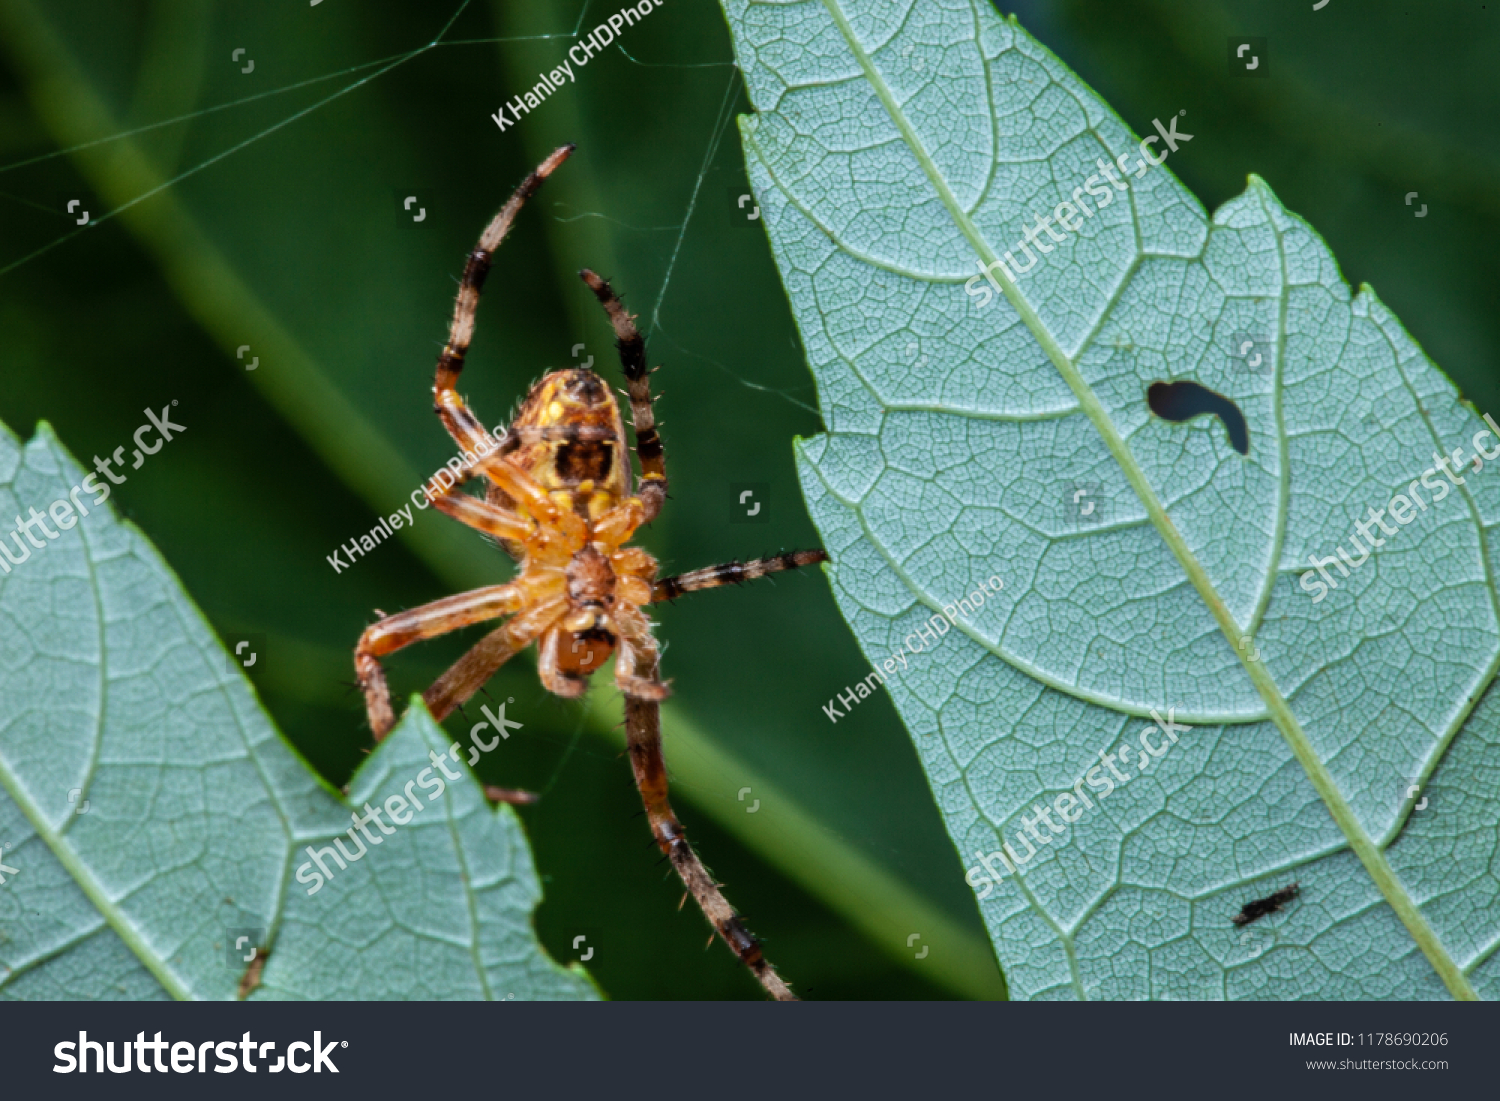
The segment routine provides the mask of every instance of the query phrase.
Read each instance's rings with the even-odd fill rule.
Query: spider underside
[[[422,694],[433,717],[440,722],[477,692],[506,661],[536,641],[539,679],[547,690],[566,699],[583,695],[589,675],[615,656],[614,680],[625,699],[627,740],[632,766],[654,836],[720,936],[778,1001],[795,999],[697,857],[670,807],[660,733],[659,702],[670,693],[659,672],[660,654],[643,607],[652,603],[827,560],[823,550],[797,552],[657,579],[658,563],[643,549],[627,545],[639,527],[658,516],[668,492],[663,447],[655,426],[643,339],[607,281],[587,269],[579,273],[606,311],[616,333],[641,473],[634,483],[619,405],[601,377],[584,367],[552,371],[534,385],[498,446],[455,389],[474,330],[476,308],[493,256],[526,201],[575,148],[565,144],[528,175],[481,236],[465,265],[447,342],[438,360],[434,388],[435,412],[465,454],[457,481],[445,487],[435,478],[424,490],[436,509],[493,538],[520,564],[516,578],[384,617],[366,629],[355,650],[356,671],[374,736],[382,740],[396,722],[380,658],[411,644],[478,623],[505,618]],[[481,476],[488,483],[484,501],[460,491],[468,481]],[[533,801],[529,793],[490,788],[490,796],[516,803]]]

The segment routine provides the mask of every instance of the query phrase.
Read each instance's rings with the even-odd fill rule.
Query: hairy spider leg
[[[513,619],[489,633],[461,657],[423,693],[423,699],[434,719],[440,722],[473,696],[503,664],[552,626],[566,611],[567,601],[558,596],[517,615]]]
[[[432,498],[431,503],[437,510],[479,531],[503,540],[522,542],[532,541],[535,531],[532,524],[511,512],[462,493],[446,493]]]
[[[500,449],[455,389],[475,330],[478,302],[495,253],[509,232],[525,202],[538,190],[542,183],[576,148],[570,143],[557,149],[525,178],[484,231],[467,260],[456,299],[448,339],[438,359],[434,383],[434,407],[446,429],[464,452],[476,456],[471,466],[532,515],[560,527],[571,540],[582,538],[582,522],[563,513],[544,491],[506,457],[521,442],[519,438],[503,440]]]
[[[643,339],[634,324],[634,316],[628,313],[608,282],[589,269],[584,269],[579,274],[604,307],[616,334],[617,346],[627,383],[633,430],[642,473],[636,492],[644,506],[643,522],[649,523],[658,516],[666,498],[668,482],[665,470],[664,449],[656,427]]]
[[[667,693],[659,678],[659,653],[645,618],[634,605],[625,614],[615,613],[620,633],[615,680],[624,697],[627,735],[632,766],[654,836],[715,930],[776,1000],[796,1000],[696,855],[670,805],[665,765],[661,751],[659,699]],[[614,549],[628,540],[640,525],[658,516],[667,493],[664,452],[656,427],[642,337],[607,281],[587,269],[580,274],[607,311],[616,333],[642,473],[637,495],[611,510],[594,525],[594,537]],[[616,550],[613,559],[617,573],[645,583],[656,573],[656,562],[636,547]]]
[[[669,688],[659,678],[659,651],[651,632],[651,624],[635,605],[623,604],[616,608],[615,622],[619,632],[615,680],[617,687],[627,697],[659,701],[670,695]],[[642,669],[647,671],[645,675],[639,674]]]
[[[541,184],[576,148],[570,143],[558,148],[525,178],[480,236],[478,243],[467,259],[456,300],[447,343],[439,357],[434,384],[435,408],[445,427],[463,450],[473,452],[483,448],[491,438],[454,389],[475,331],[477,308],[482,288],[491,266],[493,255],[505,238],[524,204],[540,188]]]
[[[829,556],[821,549],[785,553],[771,558],[758,559],[743,563],[737,561],[696,570],[672,577],[656,580],[653,585],[652,602],[671,600],[686,593],[746,582],[771,574],[799,568],[827,561]]]
[[[518,616],[485,636],[423,693],[423,701],[436,720],[440,721],[478,692],[503,664],[521,651],[541,632],[566,611],[566,602],[558,600]],[[485,794],[490,801],[522,805],[536,802],[539,797],[533,792],[485,785]]]
[[[487,587],[448,597],[382,619],[365,630],[355,650],[356,675],[365,697],[368,717],[377,741],[384,738],[395,722],[386,679],[379,659],[415,642],[439,636],[465,626],[516,613],[526,608],[562,598],[561,582],[552,578],[523,576],[512,583]]]
[[[667,775],[661,747],[659,702],[627,696],[624,700],[628,748],[633,771],[655,839],[718,934],[761,983],[764,989],[777,1001],[798,1000],[761,951],[759,943],[721,893],[719,887],[698,858],[669,804]]]

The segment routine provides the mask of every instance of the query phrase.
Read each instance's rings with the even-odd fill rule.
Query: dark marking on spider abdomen
[[[616,504],[628,491],[628,464],[620,459],[624,452],[624,430],[618,406],[607,385],[593,372],[582,367],[553,371],[535,384],[523,403],[513,426],[518,433],[534,432],[544,434],[517,450],[515,459],[545,490],[587,490],[575,496],[574,509],[587,517],[600,493]]]
[[[609,478],[613,468],[614,444],[610,441],[577,441],[560,443],[556,452],[555,465],[558,476],[566,484],[575,485],[584,481],[604,482]]]

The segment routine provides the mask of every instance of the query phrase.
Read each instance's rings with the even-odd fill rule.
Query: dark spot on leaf
[[[1162,382],[1158,381],[1148,387],[1147,400],[1152,413],[1166,420],[1179,423],[1204,414],[1217,415],[1226,428],[1231,446],[1242,455],[1248,455],[1249,445],[1247,422],[1243,414],[1233,401],[1193,381]]]
[[[1266,898],[1254,900],[1244,905],[1240,913],[1232,917],[1233,924],[1241,926],[1248,924],[1267,914],[1280,912],[1285,905],[1300,896],[1300,884],[1294,882],[1292,885],[1279,889]]]

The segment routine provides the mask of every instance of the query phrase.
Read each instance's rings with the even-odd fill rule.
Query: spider
[[[718,934],[776,1000],[796,1000],[694,852],[669,803],[658,705],[670,692],[659,676],[659,653],[644,606],[682,595],[827,561],[822,550],[802,551],[657,579],[658,563],[642,549],[626,545],[641,525],[657,517],[668,494],[663,447],[655,425],[643,339],[609,283],[588,269],[579,272],[613,325],[625,377],[640,471],[635,490],[619,405],[601,377],[584,367],[551,371],[533,386],[497,446],[455,388],[472,338],[480,292],[496,251],[527,200],[576,147],[570,143],[557,149],[529,174],[483,232],[463,271],[447,342],[438,360],[434,385],[435,411],[465,455],[456,482],[445,486],[436,478],[424,489],[434,508],[497,540],[520,565],[514,580],[448,597],[380,619],[365,630],[354,652],[356,672],[374,737],[381,740],[396,723],[381,658],[414,643],[478,623],[508,617],[467,652],[422,695],[434,719],[442,721],[483,686],[502,664],[536,641],[541,685],[558,696],[576,699],[612,652],[616,654],[614,680],[623,696],[629,757],[654,838]],[[534,801],[530,793],[489,788],[491,798],[514,803]],[[483,501],[459,490],[477,476],[488,481]]]

